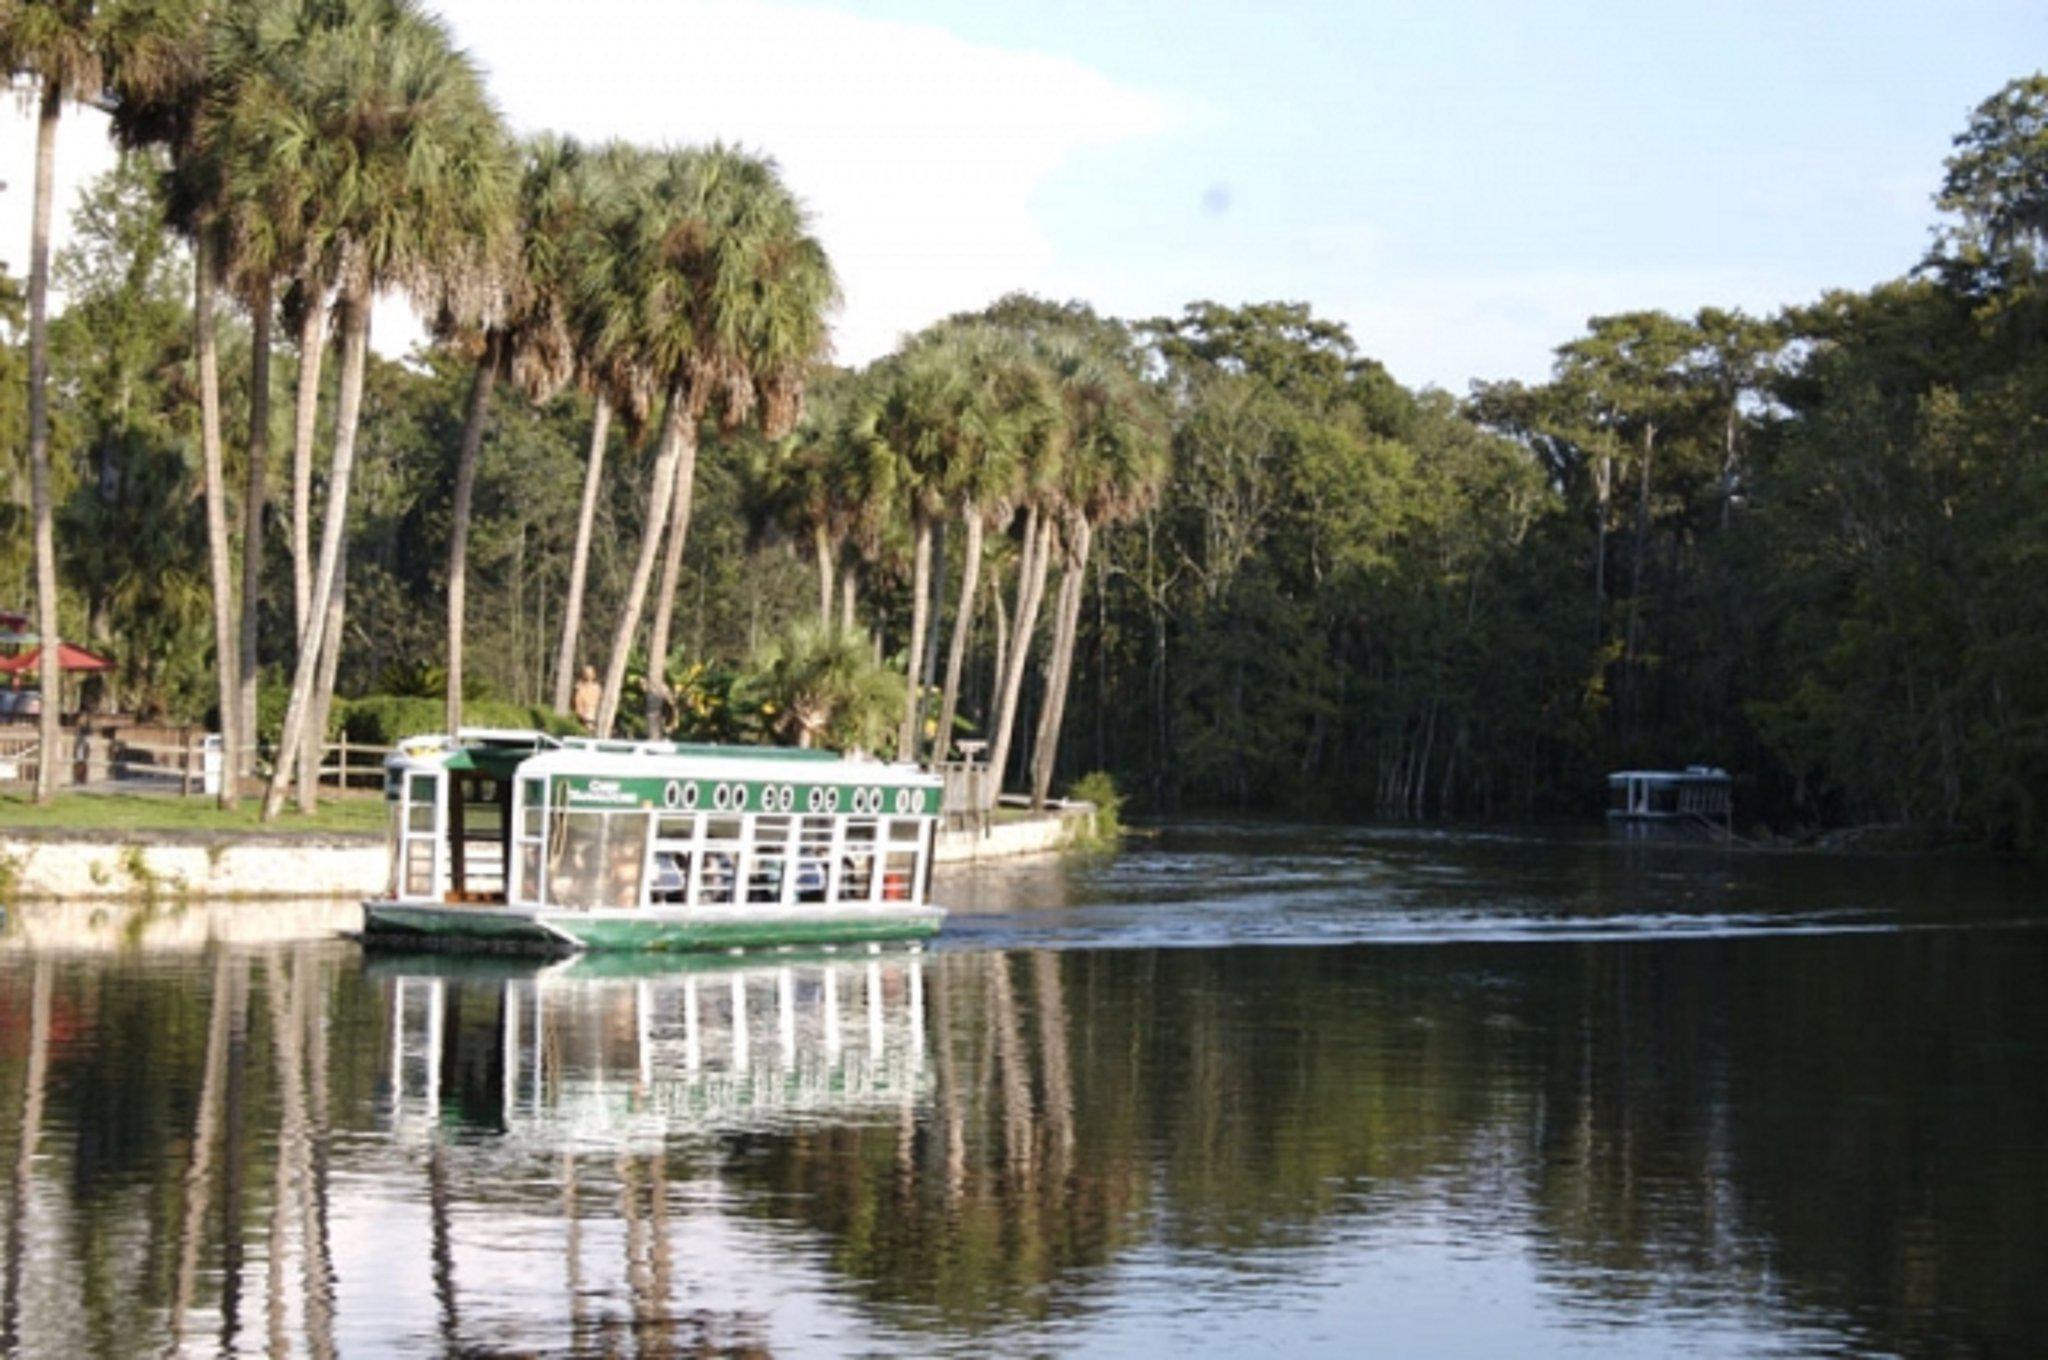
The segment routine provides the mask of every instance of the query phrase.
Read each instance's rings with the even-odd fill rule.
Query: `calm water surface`
[[[30,1355],[850,1354],[2039,1355],[2048,1343],[2048,935],[2040,876],[1984,862],[1748,854],[1525,836],[1188,824],[1139,840],[1120,858],[942,877],[955,917],[933,953],[722,958],[686,971],[377,958],[322,937],[337,913],[305,909],[13,910],[0,944],[0,1353]]]

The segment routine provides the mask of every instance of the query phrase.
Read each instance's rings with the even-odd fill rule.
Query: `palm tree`
[[[834,627],[830,622],[796,621],[764,644],[753,660],[747,682],[750,693],[772,714],[781,735],[800,747],[825,746],[837,749],[871,749],[887,729],[890,717],[900,705],[901,678],[874,661],[864,636]]]
[[[961,357],[969,368],[968,405],[960,414],[960,441],[947,483],[952,507],[965,524],[963,568],[936,733],[935,755],[942,760],[949,752],[983,560],[985,530],[1010,518],[1027,469],[1049,468],[1062,436],[1058,402],[1045,367],[1017,338],[993,327],[977,326],[965,333]]]
[[[621,273],[606,266],[601,253],[621,240],[619,225],[638,192],[648,183],[658,160],[654,154],[623,142],[610,142],[583,159],[580,195],[586,208],[570,246],[574,255],[567,263],[569,302],[579,384],[592,395],[594,409],[554,677],[553,706],[557,712],[568,712],[580,641],[589,557],[608,437],[614,413],[623,410],[631,433],[645,423],[651,403],[646,377],[620,342],[630,331],[631,297],[607,286],[619,282]]]
[[[206,58],[211,7],[202,0],[133,0],[108,6],[109,28],[123,74],[112,119],[116,138],[126,146],[157,145],[167,148],[172,162],[170,219],[193,243],[195,357],[200,408],[201,453],[223,755],[218,803],[225,810],[238,802],[245,736],[254,741],[253,674],[247,692],[238,676],[245,660],[253,671],[253,619],[245,648],[237,645],[222,433],[216,305],[229,251],[223,216],[220,166],[200,135],[207,106],[227,88],[214,79]],[[255,368],[267,387],[267,326],[260,321]],[[267,422],[267,401],[259,394],[252,397]]]
[[[227,281],[252,318],[247,472],[242,511],[243,531],[240,712],[245,758],[255,772],[264,524],[269,495],[266,481],[270,454],[271,335],[280,307],[297,337],[298,367],[294,417],[291,516],[294,628],[302,632],[310,606],[310,509],[315,423],[327,317],[326,292],[332,264],[317,257],[322,233],[314,217],[323,196],[321,169],[310,162],[322,149],[302,140],[261,138],[262,153],[252,154],[249,134],[268,120],[289,116],[289,92],[277,83],[292,74],[294,45],[304,41],[318,16],[300,3],[269,2],[216,6],[206,26],[206,84],[198,131],[201,155],[211,163]]]
[[[915,759],[922,660],[928,623],[933,525],[945,509],[951,434],[968,380],[960,365],[935,341],[925,339],[883,367],[856,419],[856,436],[892,474],[899,504],[907,510],[912,538],[911,630],[905,665],[906,693],[897,744],[898,759]]]
[[[108,75],[106,17],[92,0],[16,0],[0,12],[0,69],[7,77],[30,76],[38,87],[38,119],[29,275],[28,452],[30,465],[38,632],[42,638],[39,681],[43,698],[36,792],[37,802],[49,803],[55,796],[60,738],[60,693],[58,595],[54,541],[54,509],[50,476],[48,388],[49,364],[47,310],[56,135],[64,102],[102,96]]]
[[[366,360],[371,301],[379,287],[402,286],[433,315],[487,318],[491,289],[503,261],[516,177],[502,126],[471,60],[454,47],[446,28],[411,0],[333,0],[321,7],[321,22],[277,50],[295,59],[294,68],[274,71],[274,87],[289,98],[278,118],[251,121],[250,153],[303,137],[334,169],[320,211],[326,250],[335,263],[342,349],[339,396],[325,520],[308,611],[304,619],[278,758],[263,804],[266,821],[278,814],[304,742],[320,735],[308,730],[324,648],[339,648],[338,623],[328,613],[337,592]]]
[[[531,402],[546,402],[574,376],[575,362],[567,292],[573,247],[584,208],[579,192],[581,149],[572,139],[544,135],[526,144],[517,204],[517,254],[509,259],[496,321],[466,335],[480,348],[459,448],[453,493],[447,589],[448,625],[446,679],[447,731],[455,735],[461,728],[467,549],[476,466],[492,390],[500,375],[510,377]]]
[[[849,419],[855,379],[843,370],[824,370],[807,394],[805,415],[785,447],[772,447],[750,475],[754,494],[761,515],[810,545],[817,565],[820,621],[829,626],[834,618],[837,568],[853,526],[854,508],[842,487],[853,452]]]
[[[661,681],[690,512],[699,424],[714,414],[727,432],[755,419],[772,439],[785,435],[800,415],[805,380],[827,349],[826,315],[838,296],[824,250],[808,232],[806,213],[779,180],[773,162],[716,145],[669,154],[621,226],[620,248],[598,264],[597,291],[630,299],[609,337],[631,349],[634,363],[663,395],[664,413],[642,541],[612,644],[596,728],[606,735],[614,721],[657,552],[666,533],[668,546],[651,629],[648,706],[650,734],[659,727],[667,693]]]
[[[1032,806],[1042,808],[1050,790],[1077,640],[1079,615],[1094,536],[1099,529],[1139,514],[1155,500],[1166,470],[1167,438],[1164,425],[1133,370],[1072,343],[1052,348],[1048,355],[1056,372],[1068,430],[1069,454],[1058,489],[1064,513],[1064,568],[1046,674],[1047,688],[1034,743],[1032,767]]]

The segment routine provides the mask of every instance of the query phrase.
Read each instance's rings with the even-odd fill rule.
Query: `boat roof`
[[[845,756],[832,752],[788,748],[658,743],[574,743],[536,754],[520,765],[520,777],[585,776],[660,778],[694,777],[757,782],[796,781],[807,784],[937,787],[942,781],[911,764]]]
[[[1606,777],[1610,783],[1634,779],[1677,782],[1685,780],[1719,782],[1728,782],[1732,778],[1725,769],[1695,764],[1682,770],[1627,770],[1612,772]]]
[[[445,734],[425,734],[401,740],[385,764],[392,768],[479,770],[497,777],[510,777],[515,769],[521,777],[588,776],[663,778],[702,777],[763,782],[800,780],[808,784],[852,784],[927,787],[942,782],[914,765],[812,749],[703,743],[656,742],[575,737],[558,738],[535,730],[464,728],[453,739]]]

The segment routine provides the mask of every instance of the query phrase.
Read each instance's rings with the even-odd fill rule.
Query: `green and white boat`
[[[466,729],[458,735],[411,738],[385,761],[391,868],[385,897],[365,903],[365,944],[387,947],[565,954],[591,950],[677,951],[850,944],[923,939],[937,931],[945,912],[927,901],[942,781],[913,767],[810,750],[553,738],[539,732]]]

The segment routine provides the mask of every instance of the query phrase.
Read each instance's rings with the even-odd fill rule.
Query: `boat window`
[[[431,834],[436,830],[436,793],[437,777],[433,775],[413,775],[410,780],[408,795],[410,811],[409,829],[414,833]]]
[[[830,875],[830,862],[834,823],[832,817],[812,816],[801,819],[796,874],[796,900],[800,902],[822,902],[826,899]]]
[[[650,820],[641,813],[572,812],[560,814],[561,830],[555,841],[549,865],[548,901],[566,907],[632,907],[641,901],[641,878]]]
[[[745,845],[743,838],[744,824],[741,818],[734,816],[712,816],[704,819],[704,848],[697,869],[694,902],[705,905],[730,905],[734,900],[739,866]]]
[[[520,889],[521,901],[537,902],[541,877],[542,855],[541,844],[537,841],[523,842],[520,851]]]
[[[658,818],[655,834],[657,841],[691,842],[695,839],[698,818],[694,815],[665,815]]]
[[[894,819],[890,825],[890,841],[898,843],[915,843],[920,839],[921,823],[913,819]]]
[[[848,818],[844,824],[840,900],[865,901],[872,897],[876,846],[880,824],[873,818]]]
[[[545,782],[538,779],[522,780],[522,836],[537,840],[542,837],[545,811]]]
[[[776,903],[781,901],[789,859],[789,842],[794,819],[786,816],[762,816],[755,818],[753,849],[748,873],[747,900],[751,903]]]
[[[892,823],[889,847],[883,857],[881,900],[892,902],[906,902],[914,899],[918,853],[918,838],[922,826],[918,821],[898,820]],[[901,834],[906,828],[909,833],[908,842]]]

